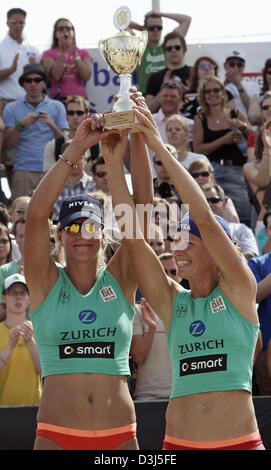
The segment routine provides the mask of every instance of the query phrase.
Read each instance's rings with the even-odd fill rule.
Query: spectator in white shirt
[[[225,75],[225,80],[224,82],[226,90],[230,91],[234,98],[237,107],[247,118],[248,112],[250,100],[250,97],[255,94],[259,95],[259,91],[258,87],[254,82],[246,80],[243,77],[244,70],[246,65],[244,52],[238,49],[230,50],[226,55],[224,66],[226,72]]]

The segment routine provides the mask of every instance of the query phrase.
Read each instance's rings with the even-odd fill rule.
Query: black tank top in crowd
[[[242,153],[237,144],[232,144],[228,145],[223,145],[213,152],[209,153],[208,157],[211,162],[219,162],[221,159],[226,160],[233,160],[236,165],[242,166],[245,162],[245,158]],[[230,132],[231,132],[231,129],[213,130],[208,128],[206,116],[203,114],[201,114],[200,117],[202,121],[203,131],[203,143],[208,143],[212,142]]]

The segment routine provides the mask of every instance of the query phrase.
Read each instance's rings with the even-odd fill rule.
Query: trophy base
[[[110,129],[114,129],[121,130],[129,128],[131,128],[131,124],[137,122],[136,116],[133,110],[127,110],[129,111],[116,112],[108,113],[104,114],[105,124],[105,129],[109,130]]]

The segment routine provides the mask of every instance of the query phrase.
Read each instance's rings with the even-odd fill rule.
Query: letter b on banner
[[[101,68],[100,70],[98,67],[99,64],[96,62],[94,62],[93,67],[93,73],[94,85],[97,86],[106,86],[109,84],[110,80],[110,76],[109,72],[105,69]]]

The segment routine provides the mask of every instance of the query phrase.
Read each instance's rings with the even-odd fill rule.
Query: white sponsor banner
[[[261,73],[265,62],[267,58],[271,57],[271,42],[257,42],[255,43],[249,43],[197,44],[188,45],[188,49],[185,58],[185,64],[192,66],[196,59],[201,56],[210,56],[218,62],[219,66],[219,76],[223,81],[224,77],[224,65],[225,57],[228,52],[237,48],[244,51],[246,59],[246,66],[244,75],[248,80],[252,80],[257,82],[260,88],[262,87],[262,77]],[[91,79],[87,82],[87,91],[89,100],[91,104],[91,111],[101,113],[112,108],[113,104],[113,96],[118,93],[119,87],[119,76],[112,71],[102,57],[98,49],[88,49],[93,59],[93,71]],[[134,73],[132,82],[136,83],[135,75]]]

